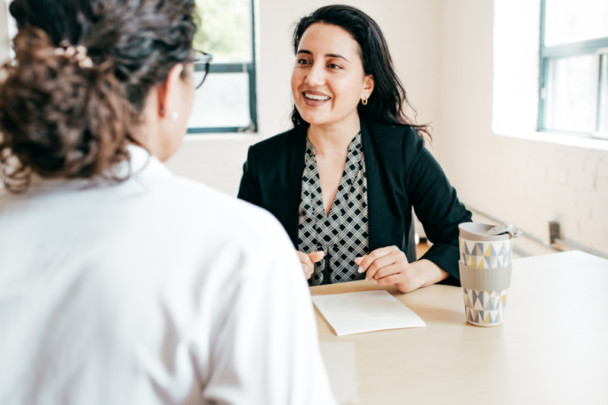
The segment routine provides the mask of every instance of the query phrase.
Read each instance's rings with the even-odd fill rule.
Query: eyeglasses
[[[206,77],[209,72],[210,66],[213,56],[209,54],[199,51],[194,51],[194,57],[193,61],[194,65],[194,74],[193,81],[196,90],[201,87]]]

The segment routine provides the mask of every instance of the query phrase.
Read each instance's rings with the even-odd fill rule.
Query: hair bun
[[[135,141],[133,135],[150,91],[165,81],[170,70],[176,64],[189,61],[192,53],[192,40],[196,30],[194,20],[195,0],[154,0],[129,2],[111,0],[50,2],[46,0],[12,0],[9,8],[20,30],[14,40],[16,63],[4,65],[5,80],[0,86],[0,177],[11,191],[25,190],[30,171],[45,177],[87,178],[106,174],[113,165],[128,159],[127,144]]]
[[[123,87],[114,77],[113,70],[108,66],[92,69],[92,62],[81,47],[70,46],[55,48],[44,31],[34,28],[20,29],[15,39],[16,60],[14,64],[5,64],[4,69],[8,74],[0,89],[0,164],[13,167],[3,170],[3,180],[8,190],[17,191],[26,188],[29,171],[33,171],[44,177],[88,177],[100,173],[107,167],[128,157],[126,147],[133,119],[130,106]],[[11,155],[19,160],[19,164],[15,166],[15,159],[8,159]]]

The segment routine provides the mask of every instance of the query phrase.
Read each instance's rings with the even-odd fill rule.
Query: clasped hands
[[[359,267],[359,273],[366,272],[366,280],[371,281],[379,285],[389,285],[393,284],[402,292],[409,292],[417,289],[424,285],[424,281],[422,276],[415,266],[408,262],[405,253],[395,246],[390,246],[374,250],[368,255],[356,258],[355,262]],[[319,251],[306,254],[298,251],[298,255],[300,259],[306,278],[310,279],[314,270],[314,263],[321,261],[324,256],[324,251]]]

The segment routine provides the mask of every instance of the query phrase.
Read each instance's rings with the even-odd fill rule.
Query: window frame
[[[245,127],[196,127],[192,128],[188,127],[187,134],[192,135],[214,133],[257,133],[258,129],[257,111],[256,76],[256,58],[255,15],[255,0],[250,0],[251,18],[251,35],[252,57],[251,62],[245,63],[240,62],[224,63],[215,63],[211,62],[208,74],[217,73],[248,73],[249,106],[250,124]],[[194,64],[195,71],[203,71],[205,67],[204,64]],[[203,83],[202,90],[205,87]]]
[[[540,42],[539,59],[540,63],[539,80],[539,92],[538,96],[539,104],[539,110],[537,126],[539,132],[546,132],[572,135],[601,140],[608,140],[605,133],[598,132],[598,114],[600,106],[599,98],[600,62],[600,55],[608,52],[608,36],[604,37],[578,41],[549,46],[545,46],[545,30],[546,0],[541,0],[540,27]],[[591,132],[582,132],[559,130],[544,127],[545,115],[545,107],[547,91],[546,84],[549,72],[549,60],[552,59],[569,57],[589,54],[594,55],[595,65],[594,73],[595,81],[595,86],[594,90],[595,98],[595,107],[593,116],[595,125],[595,131]]]

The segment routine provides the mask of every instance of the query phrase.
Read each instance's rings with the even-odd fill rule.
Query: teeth
[[[323,101],[328,100],[329,100],[330,97],[324,96],[314,95],[306,93],[304,93],[305,97],[310,99]]]

